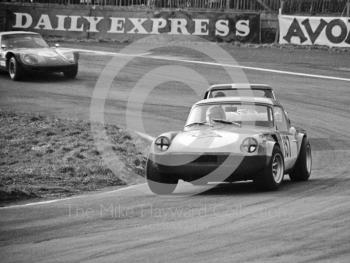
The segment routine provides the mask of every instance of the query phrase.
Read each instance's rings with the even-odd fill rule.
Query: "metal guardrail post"
[[[283,12],[284,4],[285,4],[285,0],[281,0],[280,3],[279,14],[280,16]]]
[[[226,9],[229,10],[230,8],[230,0],[226,0]]]
[[[279,21],[277,24],[277,27],[275,39],[275,43],[279,43],[279,33],[280,35]],[[285,0],[280,0],[280,7],[278,13],[280,15],[282,15],[284,6]]]

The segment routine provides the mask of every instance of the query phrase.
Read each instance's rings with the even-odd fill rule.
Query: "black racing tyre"
[[[11,79],[15,81],[17,81],[21,79],[24,73],[22,68],[20,64],[18,62],[14,56],[13,56],[9,59],[8,66],[8,71]]]
[[[164,175],[160,173],[158,169],[151,160],[147,161],[146,171],[146,175],[147,183],[151,191],[156,194],[161,195],[165,195],[173,193],[176,187],[178,182],[178,178],[171,177],[168,175]]]
[[[258,175],[254,180],[254,182],[259,189],[264,190],[277,190],[282,182],[283,181],[284,173],[284,158],[279,146],[275,145],[273,149],[272,155],[268,165],[267,166],[262,174]]]
[[[306,137],[304,137],[301,145],[300,152],[294,167],[292,171],[289,174],[290,180],[293,181],[307,181],[311,175],[312,163],[311,145]]]
[[[75,66],[69,69],[64,71],[63,73],[66,78],[71,79],[75,79],[78,73],[78,65]]]

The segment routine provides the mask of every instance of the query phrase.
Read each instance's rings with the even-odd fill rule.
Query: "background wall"
[[[36,31],[46,36],[52,36],[83,39],[111,39],[123,41],[137,39],[153,32],[154,23],[152,19],[163,19],[167,22],[159,30],[160,33],[172,34],[194,34],[210,40],[223,41],[260,42],[260,14],[255,12],[235,12],[196,10],[181,10],[177,11],[167,10],[133,9],[108,6],[101,7],[97,6],[66,5],[26,4],[6,4],[2,3],[0,7],[6,14],[6,23],[5,28],[8,30],[29,30]],[[90,22],[85,17],[92,19],[96,17],[100,19],[96,26],[96,30],[90,30]],[[134,19],[143,19],[141,30],[132,30],[135,26]],[[180,29],[175,31],[176,23],[186,23],[185,31]],[[116,24],[112,24],[112,19],[118,19],[118,32],[110,32],[112,28],[116,31]],[[30,16],[31,23],[27,23],[28,16]],[[75,27],[73,19],[77,21]]]

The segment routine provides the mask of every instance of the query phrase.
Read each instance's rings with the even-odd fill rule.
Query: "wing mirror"
[[[291,134],[294,136],[295,136],[297,132],[295,127],[290,127],[289,132]]]

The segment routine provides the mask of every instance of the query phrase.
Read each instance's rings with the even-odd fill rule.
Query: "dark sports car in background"
[[[284,174],[289,174],[291,181],[307,181],[311,173],[311,147],[306,132],[302,129],[297,129],[291,126],[289,119],[280,103],[274,99],[268,98],[242,97],[222,97],[202,100],[196,103],[192,108],[183,131],[175,132],[166,132],[155,139],[151,147],[146,169],[146,175],[149,188],[156,194],[168,194],[174,191],[179,179],[195,184],[205,184],[211,182],[229,182],[245,180],[252,180],[261,188],[267,190],[277,189],[283,180]]]
[[[50,47],[41,36],[40,34],[34,32],[14,31],[10,31],[8,32],[0,32],[0,69],[4,70],[8,72],[12,80],[18,80],[25,75],[25,73],[33,71],[46,72],[62,72],[66,78],[75,78],[78,72],[78,65],[79,53],[56,47]]]

